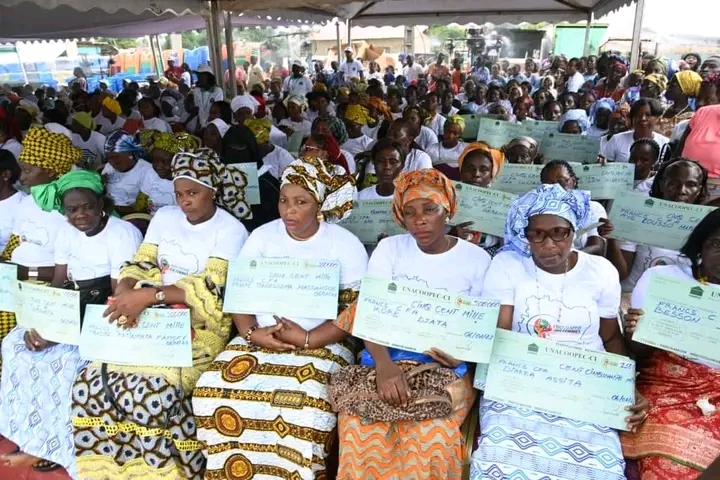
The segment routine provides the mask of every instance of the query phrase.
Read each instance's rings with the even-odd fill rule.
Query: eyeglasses
[[[544,242],[548,236],[554,242],[560,242],[568,239],[573,231],[571,228],[561,227],[556,227],[548,231],[536,229],[525,229],[525,235],[529,242],[539,244]]]

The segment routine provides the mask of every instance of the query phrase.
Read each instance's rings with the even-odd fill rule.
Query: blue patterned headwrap
[[[558,131],[561,132],[564,125],[566,123],[569,121],[573,121],[577,122],[580,127],[582,132],[585,133],[589,126],[588,118],[585,110],[581,109],[573,109],[568,111],[561,116],[558,122]]]
[[[139,141],[135,137],[120,130],[118,130],[109,135],[106,140],[104,149],[106,153],[128,153],[132,155],[135,160],[144,155],[144,151]]]
[[[542,184],[535,189],[523,195],[517,197],[510,206],[505,226],[504,237],[504,245],[500,251],[510,250],[516,252],[525,257],[531,257],[530,246],[525,234],[530,217],[543,214],[556,215],[570,222],[575,232],[587,224],[590,208],[590,201],[588,193],[580,190],[566,190],[558,184]]]
[[[607,110],[611,111],[611,112],[615,110],[616,104],[611,98],[603,98],[595,101],[592,105],[589,112],[590,121],[592,125],[595,125],[597,112],[601,110]]]

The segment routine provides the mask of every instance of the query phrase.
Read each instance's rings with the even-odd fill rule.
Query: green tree
[[[137,47],[137,43],[136,39],[126,38],[97,37],[96,40],[102,43],[107,43],[119,49],[131,49]]]
[[[432,25],[429,29],[428,33],[430,37],[435,38],[443,42],[449,39],[464,39],[466,35],[466,31],[464,28],[456,26],[436,25]]]
[[[207,34],[205,29],[195,31],[195,30],[183,32],[181,35],[182,39],[182,47],[189,50],[192,50],[199,47],[208,45],[207,40]]]

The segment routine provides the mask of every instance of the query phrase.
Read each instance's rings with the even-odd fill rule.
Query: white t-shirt
[[[421,129],[418,135],[415,139],[415,141],[423,150],[427,151],[430,147],[438,142],[438,138],[436,134],[429,128],[425,126],[421,126]]]
[[[630,154],[630,148],[635,141],[634,136],[634,129],[623,133],[616,134],[608,141],[601,145],[600,153],[609,161],[628,163]],[[653,138],[661,148],[670,141],[668,138],[660,134],[653,132]]]
[[[617,316],[620,304],[621,292],[618,273],[614,266],[605,258],[578,252],[578,261],[574,268],[565,274],[551,274],[537,267],[532,258],[524,257],[513,251],[504,251],[496,255],[485,278],[483,297],[499,300],[502,305],[514,306],[512,331],[557,341],[563,344],[604,351],[603,342],[599,334],[600,318],[613,318]]]
[[[682,137],[689,126],[690,120],[684,120],[677,123],[673,129],[671,134],[670,141],[679,141]]]
[[[229,261],[236,258],[248,237],[248,232],[240,221],[221,208],[217,208],[215,215],[207,221],[197,225],[190,224],[179,206],[167,206],[159,210],[151,220],[143,243],[158,245],[158,254],[157,265],[161,268],[163,285],[170,285],[189,275],[198,274],[204,270],[210,256]]]
[[[11,262],[28,267],[42,267],[55,265],[54,250],[58,233],[67,222],[65,217],[57,211],[46,212],[39,207],[32,196],[28,195],[23,197],[19,203],[13,223],[12,233],[20,237],[21,244],[12,252]]]
[[[148,177],[143,183],[144,192],[148,195],[150,207],[150,213],[154,215],[161,207],[177,205],[173,182],[170,180],[160,178],[154,170],[155,175],[148,175]]]
[[[569,78],[565,88],[567,92],[577,93],[582,87],[585,82],[585,78],[583,74],[578,71],[576,71],[574,75]]]
[[[128,222],[111,216],[105,228],[98,234],[90,237],[67,222],[61,229],[56,242],[54,256],[56,265],[67,265],[68,279],[76,281],[89,280],[109,275],[116,280],[124,263],[132,260],[139,246],[142,242],[142,234],[135,226]]]
[[[181,75],[181,80],[183,81],[186,86],[191,87],[192,82],[192,78],[190,72],[186,71],[182,71],[184,72]]]
[[[633,191],[637,193],[645,193],[649,194],[653,184],[655,176],[651,176],[651,177],[645,180],[641,181],[634,186]]]
[[[447,164],[454,167],[458,167],[458,158],[467,146],[466,142],[459,141],[457,145],[450,149],[444,148],[441,141],[429,147],[426,152],[431,158],[433,165],[442,164]]]
[[[291,95],[297,95],[304,96],[312,91],[312,82],[306,76],[302,76],[298,78],[293,78],[291,74],[290,76],[286,77],[284,81],[284,91]]]
[[[22,144],[13,138],[9,138],[4,143],[0,144],[0,149],[10,151],[14,156],[18,160],[23,148]]]
[[[107,193],[116,205],[121,207],[134,205],[140,192],[147,193],[154,182],[153,181],[157,174],[153,169],[151,164],[143,159],[139,159],[135,166],[126,172],[119,172],[108,162],[102,170],[102,174],[106,179],[106,185]]]
[[[381,125],[380,121],[375,127],[363,126],[362,129],[363,133],[374,141],[377,140],[377,134],[381,126]]]
[[[406,65],[403,69],[403,75],[408,83],[414,80],[420,79],[418,78],[425,73],[423,69],[418,63],[413,63],[412,67]]]
[[[158,117],[154,117],[149,119],[143,119],[143,124],[145,129],[151,130],[155,130],[164,133],[168,133],[172,132],[172,128],[170,126],[166,121]]]
[[[195,105],[198,107],[198,113],[197,117],[201,127],[204,128],[207,124],[211,106],[215,102],[224,100],[224,93],[222,89],[217,86],[210,90],[204,90],[198,87],[193,88]]]
[[[438,137],[442,135],[444,131],[444,126],[446,121],[446,117],[439,113],[433,117],[428,126]]]
[[[361,242],[351,233],[338,225],[322,222],[318,231],[314,236],[304,241],[297,241],[289,236],[281,219],[277,219],[254,230],[240,253],[240,257],[245,259],[262,258],[279,258],[333,260],[340,262],[340,290],[349,289],[359,289],[361,280],[365,274],[367,266],[367,254]],[[321,318],[301,318],[295,317],[290,319],[306,330],[312,330],[329,319]],[[257,321],[260,328],[277,324],[272,315],[256,315]]]
[[[635,253],[630,272],[627,278],[622,281],[622,292],[627,293],[632,292],[636,284],[645,271],[652,267],[664,265],[674,265],[678,263],[679,259],[679,252],[661,248],[627,242],[621,242],[620,245],[621,250]]]
[[[0,252],[4,251],[13,231],[14,220],[18,213],[18,209],[23,199],[27,195],[24,193],[19,191],[0,202]]]
[[[656,274],[675,278],[690,281],[694,280],[690,263],[687,259],[683,258],[678,264],[674,265],[657,266],[647,270],[643,274],[637,282],[632,292],[631,303],[631,308],[640,309],[644,309],[648,306],[645,305],[651,277]],[[685,355],[685,358],[692,361],[715,369],[720,370],[720,364],[719,364]]]
[[[288,165],[294,161],[294,157],[285,149],[275,145],[273,151],[268,153],[263,159],[263,165],[268,167],[271,174],[280,181],[282,173]]]
[[[348,81],[352,78],[360,78],[361,74],[363,71],[363,67],[361,62],[357,60],[354,60],[349,62],[347,61],[342,63],[338,70],[344,74],[344,80]]]
[[[371,149],[373,144],[373,140],[369,137],[363,134],[359,137],[355,138],[350,138],[340,147],[350,153],[354,156],[360,153],[367,151]]]
[[[104,135],[108,135],[113,132],[119,130],[123,128],[126,120],[119,116],[118,115],[115,121],[116,122],[112,122],[101,113],[94,117],[95,124],[99,127],[99,132]]]
[[[443,254],[426,254],[418,247],[415,239],[409,234],[399,234],[381,240],[371,256],[368,266],[368,275],[412,284],[422,288],[439,289],[453,293],[477,297],[481,296],[489,298],[483,291],[483,284],[492,259],[483,249],[464,240],[458,239],[456,245]]]
[[[430,156],[426,152],[416,149],[412,149],[405,159],[405,164],[402,172],[407,172],[425,169],[432,168],[432,161]]]
[[[609,218],[605,209],[599,202],[594,201],[590,201],[590,210],[588,220],[588,225],[598,222],[600,218]],[[581,249],[585,247],[589,238],[595,236],[600,236],[596,227],[594,228],[575,238],[573,244],[574,248]]]
[[[78,165],[82,168],[95,171],[101,167],[105,162],[105,148],[106,136],[96,131],[92,131],[87,141],[84,141],[82,137],[78,134],[72,134],[72,143],[77,147],[83,150],[83,158]]]
[[[288,147],[288,136],[274,125],[272,125],[270,133],[270,140],[269,138],[270,143],[274,145],[282,148],[287,151]]]
[[[308,120],[304,119],[299,122],[295,122],[288,118],[287,118],[280,121],[279,126],[287,127],[291,129],[295,132],[302,132],[304,137],[310,136],[311,134],[312,123]]]
[[[394,195],[386,196],[382,196],[378,194],[377,189],[377,185],[373,185],[358,192],[358,200],[382,199],[392,199]]]

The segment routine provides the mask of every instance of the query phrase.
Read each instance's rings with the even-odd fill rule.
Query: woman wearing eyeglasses
[[[606,259],[573,249],[574,232],[586,224],[590,213],[589,198],[585,192],[565,189],[558,184],[543,185],[515,199],[510,209],[505,228],[505,245],[493,260],[485,278],[483,296],[501,301],[498,327],[522,334],[554,340],[562,344],[625,355],[625,347],[617,318],[620,299],[619,274]],[[617,431],[613,429],[550,415],[483,399],[480,409],[481,438],[472,458],[471,480],[502,478],[551,478],[555,480],[598,480],[603,479],[624,480],[624,460]],[[647,416],[648,403],[638,394],[638,402],[628,413],[628,425],[633,431]]]

